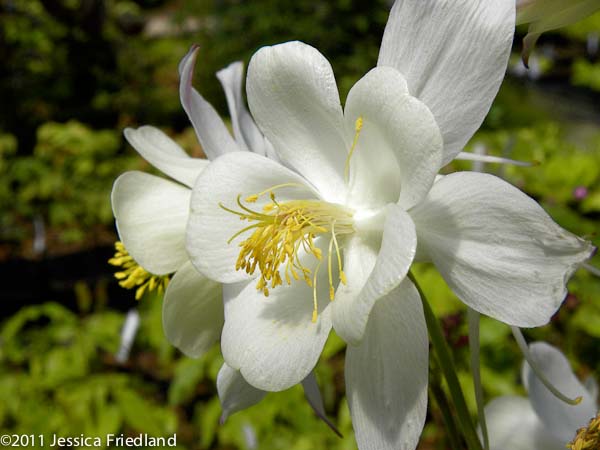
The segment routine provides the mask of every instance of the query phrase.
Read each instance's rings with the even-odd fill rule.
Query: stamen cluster
[[[116,251],[114,257],[107,261],[112,265],[118,267],[122,267],[124,270],[115,273],[115,277],[119,280],[119,285],[127,289],[132,289],[137,287],[135,295],[136,300],[140,299],[146,291],[150,292],[154,290],[161,293],[165,291],[169,281],[169,275],[160,276],[152,274],[139,265],[130,255],[122,242],[118,241],[114,243]]]
[[[345,284],[345,276],[342,269],[340,250],[336,235],[352,233],[352,212],[342,206],[318,200],[295,200],[279,203],[272,191],[275,187],[261,193],[249,196],[244,200],[248,203],[254,203],[263,193],[270,192],[271,202],[263,206],[262,212],[256,211],[244,205],[238,195],[237,202],[242,211],[236,211],[219,205],[224,209],[252,223],[230,238],[229,243],[239,235],[250,230],[254,230],[248,238],[239,244],[241,248],[236,264],[236,270],[244,270],[249,274],[254,274],[257,268],[261,274],[255,287],[268,297],[269,290],[283,284],[282,275],[289,285],[294,280],[303,279],[315,292],[315,309],[312,320],[316,320],[316,276],[322,260],[322,251],[315,243],[316,237],[327,233],[331,234],[328,256],[328,266],[330,290],[330,299],[333,300],[334,293],[332,269],[332,254],[334,246],[337,257],[340,280]],[[314,273],[300,260],[301,249],[315,257],[319,262]]]
[[[587,427],[578,429],[576,436],[573,441],[567,444],[566,448],[572,450],[595,450],[600,449],[600,412],[596,417],[591,419]]]

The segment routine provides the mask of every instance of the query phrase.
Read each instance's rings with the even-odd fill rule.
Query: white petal
[[[217,77],[221,83],[226,95],[229,110],[235,139],[241,150],[249,150],[264,156],[266,153],[266,146],[265,139],[258,129],[245,105],[242,93],[243,75],[243,62],[236,62],[231,64],[227,67],[217,72]]]
[[[425,201],[409,212],[416,224],[419,247],[428,255],[457,296],[473,309],[514,326],[529,327],[544,325],[556,311],[566,295],[566,282],[579,265],[592,254],[593,245],[559,227],[535,201],[511,185],[492,175],[472,172],[461,172],[448,175],[436,182]]]
[[[430,188],[441,165],[443,143],[439,130],[431,113],[421,101],[409,95],[404,77],[396,70],[390,67],[378,67],[373,69],[355,84],[348,95],[344,114],[348,128],[354,132],[356,119],[362,116],[363,124],[350,163],[351,172],[350,185],[350,203],[373,208],[391,202],[398,202],[405,209],[412,207],[425,197]]]
[[[203,355],[218,339],[221,333],[223,324],[223,306],[221,285],[206,278],[197,272],[190,262],[186,262],[176,273],[169,283],[164,297],[162,316],[164,332],[169,342],[189,357],[197,358]]]
[[[598,403],[598,399],[599,387],[597,382],[593,375],[589,375],[585,380],[584,382],[584,386],[589,393],[591,397],[595,403]]]
[[[537,342],[530,345],[531,356],[537,364],[539,368],[553,385],[561,392],[571,398],[582,397],[581,403],[575,406],[569,405],[563,402],[550,393],[546,387],[541,383],[532,370],[524,370],[527,380],[529,396],[533,408],[550,433],[565,444],[575,436],[578,428],[585,427],[588,423],[597,413],[597,407],[593,398],[577,378],[573,372],[567,359],[559,350],[543,342]]]
[[[180,81],[180,97],[182,105],[188,116],[194,128],[199,141],[207,157],[211,160],[222,154],[241,150],[231,136],[225,125],[213,107],[194,89],[192,84],[194,68],[198,50],[198,46],[192,46],[189,52],[182,60],[179,65]]]
[[[512,42],[515,23],[515,0],[500,0],[492,2],[485,0],[397,0],[393,7],[384,34],[377,66],[390,66],[396,68],[406,77],[410,93],[425,103],[433,114],[444,138],[444,163],[451,161],[461,150],[483,121],[504,77]]]
[[[300,42],[291,42],[271,47],[263,47],[252,57],[248,69],[247,86],[248,102],[256,123],[273,146],[281,159],[315,185],[331,201],[344,198],[345,186],[343,176],[345,158],[349,149],[344,139],[344,122],[336,83],[330,63],[314,48]]]
[[[335,331],[347,342],[355,345],[361,342],[372,307],[379,299],[397,287],[406,275],[414,257],[417,243],[415,228],[410,216],[397,205],[388,205],[383,234],[379,233],[360,232],[348,244],[344,253],[344,269],[347,279],[347,285],[339,284],[333,304],[332,318]]]
[[[331,324],[326,271],[320,270],[321,279],[318,283],[319,314],[316,323],[311,322],[313,307],[313,290],[301,281],[277,287],[266,297],[255,289],[255,282],[251,281],[241,288],[234,285],[224,286],[225,308],[225,324],[221,340],[222,351],[226,362],[232,367],[240,370],[245,379],[255,387],[269,391],[282,391],[302,381],[314,368],[331,328]]]
[[[240,250],[238,244],[248,237],[249,233],[244,233],[228,244],[229,238],[250,224],[246,221],[241,221],[238,216],[223,209],[220,204],[237,211],[242,209],[235,203],[239,194],[242,201],[251,194],[257,194],[268,188],[284,183],[295,183],[306,186],[306,181],[288,169],[269,159],[250,152],[235,152],[223,156],[212,162],[198,179],[193,191],[189,224],[187,231],[187,249],[196,268],[210,278],[227,283],[249,279],[244,271],[236,271],[235,266]],[[314,192],[309,187],[289,187],[276,190],[277,200],[293,198],[314,198]],[[268,193],[255,203],[247,205],[260,212],[264,203],[270,201]]]
[[[554,438],[544,426],[533,410],[527,398],[513,396],[503,396],[492,400],[485,408],[485,414],[488,427],[490,450],[564,450],[566,443]]]
[[[189,209],[191,190],[171,181],[141,172],[133,171],[122,174],[114,183],[111,198],[112,206],[120,238],[128,251],[138,264],[152,274],[161,275],[175,272],[188,258],[185,248],[185,232]]]
[[[245,409],[256,404],[262,400],[267,393],[256,388],[246,382],[239,371],[232,368],[224,363],[219,371],[217,378],[217,389],[222,408],[221,423],[224,423],[228,417],[234,413]]]
[[[428,338],[420,297],[414,285],[407,278],[398,288],[377,302],[371,314],[363,342],[358,347],[348,346],[345,371],[348,400],[358,447],[362,450],[415,450],[425,421],[427,401],[428,363]]]
[[[200,172],[208,165],[208,160],[190,157],[180,146],[160,130],[151,126],[143,126],[137,129],[127,128],[123,132],[127,140],[142,157],[155,167],[175,180],[191,188]]]

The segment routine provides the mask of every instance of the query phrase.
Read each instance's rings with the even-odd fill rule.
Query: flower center
[[[594,450],[600,448],[600,412],[596,417],[591,419],[587,427],[579,429],[574,439],[566,447],[572,450]]]
[[[270,288],[283,284],[282,275],[288,285],[294,280],[302,279],[313,288],[313,323],[317,318],[317,275],[322,262],[322,251],[314,242],[319,235],[330,235],[327,262],[328,267],[330,300],[334,299],[334,293],[332,259],[334,251],[337,258],[340,281],[345,284],[346,278],[342,268],[341,252],[337,236],[353,233],[353,212],[344,206],[317,200],[292,200],[280,203],[276,199],[274,190],[291,184],[285,184],[272,187],[258,194],[251,195],[244,200],[248,203],[256,202],[262,195],[269,193],[271,201],[262,207],[262,211],[256,211],[244,205],[238,195],[237,202],[242,211],[231,210],[220,203],[220,207],[251,223],[231,237],[228,243],[244,232],[253,230],[252,235],[239,244],[241,248],[236,264],[236,270],[243,270],[252,275],[258,267],[260,275],[256,288],[268,297]],[[319,261],[313,273],[300,259],[300,249],[315,257]]]
[[[165,291],[169,281],[169,275],[164,275],[160,276],[149,273],[134,260],[128,252],[122,242],[118,241],[114,243],[116,251],[113,258],[109,259],[109,264],[118,267],[122,267],[123,270],[115,273],[115,277],[119,280],[119,285],[127,289],[132,289],[137,287],[135,295],[136,300],[140,299],[146,291],[150,292],[154,290],[161,293]]]
[[[245,231],[254,230],[249,238],[238,244],[241,248],[236,264],[236,270],[244,270],[249,274],[253,274],[258,266],[260,276],[255,288],[268,297],[270,289],[283,284],[282,273],[288,285],[301,278],[313,289],[313,305],[312,322],[316,322],[318,313],[317,288],[317,277],[322,261],[322,251],[315,243],[315,238],[321,235],[330,235],[327,258],[329,289],[329,297],[332,302],[335,294],[332,263],[334,250],[337,260],[340,283],[346,284],[346,277],[343,271],[341,253],[337,236],[354,233],[354,211],[341,205],[318,200],[293,200],[279,203],[276,199],[274,191],[279,188],[292,186],[304,187],[296,183],[286,183],[271,187],[259,193],[246,197],[245,202],[254,203],[262,196],[269,192],[271,202],[264,205],[261,212],[253,210],[241,203],[241,194],[236,199],[241,211],[232,210],[219,203],[221,208],[251,223],[230,238],[228,244]],[[358,142],[363,125],[363,117],[359,116],[355,122],[355,134],[345,162],[344,177],[347,184],[350,177],[350,163]],[[313,273],[300,259],[299,253],[301,248],[319,260]]]

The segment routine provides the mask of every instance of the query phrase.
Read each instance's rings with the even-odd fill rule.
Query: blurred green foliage
[[[95,130],[76,121],[62,123],[48,122],[38,128],[36,145],[32,155],[22,156],[15,153],[15,138],[5,134],[0,140],[0,153],[3,157],[0,166],[0,208],[2,212],[0,240],[22,240],[27,230],[20,226],[23,221],[30,221],[37,215],[44,217],[49,226],[61,230],[61,237],[64,242],[83,240],[92,227],[99,225],[110,226],[113,220],[109,199],[112,182],[122,172],[139,166],[141,162],[131,156],[118,154],[121,143],[120,133],[116,130]]]
[[[149,168],[121,139],[123,127],[150,123],[168,131],[188,150],[199,150],[179,103],[177,64],[192,43],[200,44],[200,54],[195,83],[202,94],[224,114],[226,103],[214,73],[236,59],[246,61],[258,47],[297,38],[318,47],[332,62],[343,99],[351,85],[375,64],[389,2],[259,0],[248,2],[237,0],[29,0],[25,2],[0,0],[0,96],[4,105],[0,112],[0,240],[19,249],[32,239],[32,221],[39,216],[62,243],[92,243],[100,229],[114,239],[109,198],[113,180],[125,170]],[[124,365],[115,361],[124,315],[97,298],[84,280],[74,285],[79,307],[73,311],[46,297],[3,320],[0,326],[0,432],[67,436],[147,433],[161,437],[177,432],[179,449],[251,449],[249,434],[255,434],[259,449],[356,449],[343,386],[344,344],[333,334],[316,369],[326,409],[345,436],[341,440],[313,415],[300,387],[267,396],[259,405],[232,416],[223,427],[219,425],[220,407],[215,394],[215,379],[222,361],[217,346],[200,361],[182,357],[166,342],[161,329],[161,300],[147,295],[139,304],[142,323],[129,359]],[[482,129],[469,144],[468,151],[483,147],[490,154],[539,163],[533,167],[487,165],[485,170],[505,178],[541,202],[552,217],[569,230],[600,243],[597,232],[600,213],[600,134],[597,104],[600,79],[598,52],[588,51],[600,31],[600,14],[581,23],[541,36],[537,52],[542,79],[541,84],[507,79]],[[528,339],[544,339],[566,351],[580,377],[600,374],[600,280],[581,269],[570,283],[570,296],[549,326],[528,331]],[[522,358],[507,326],[483,317],[481,332],[483,385],[487,397],[525,392],[518,377]],[[416,274],[442,322],[456,359],[471,412],[476,412],[469,373],[465,309],[430,265],[418,265]],[[421,449],[447,449],[441,417],[435,403],[431,405]],[[447,170],[469,170],[472,163],[455,161]],[[567,95],[554,92],[547,82],[567,87]],[[591,263],[600,266],[598,255]]]

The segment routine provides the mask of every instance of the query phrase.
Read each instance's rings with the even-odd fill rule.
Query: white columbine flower
[[[125,129],[125,138],[147,160],[175,181],[136,171],[124,173],[115,182],[112,194],[112,204],[119,234],[125,248],[146,276],[175,274],[167,287],[163,301],[163,327],[168,340],[188,356],[201,357],[220,336],[223,324],[222,290],[220,284],[208,279],[197,272],[190,262],[184,244],[186,224],[188,220],[191,189],[196,178],[208,164],[208,160],[191,157],[158,128],[143,126],[137,129]],[[242,90],[243,64],[237,61],[217,73],[226,95],[234,133],[234,140],[215,110],[192,86],[192,77],[198,48],[193,47],[180,63],[180,95],[183,106],[209,159],[228,152],[249,151],[276,159],[271,146],[258,130],[243,101]],[[223,409],[222,419],[261,400],[265,393],[247,384],[238,371],[224,364],[219,372],[217,386]],[[322,399],[313,373],[302,380],[305,396],[316,414],[335,430],[325,415]]]
[[[585,385],[578,380],[572,370],[566,357],[557,349],[543,342],[537,342],[530,345],[530,351],[533,358],[545,375],[559,390],[572,398],[581,397],[581,402],[575,406],[569,405],[558,399],[544,386],[525,361],[523,368],[522,379],[530,397],[507,396],[496,398],[486,406],[485,410],[491,450],[565,450],[567,444],[573,442],[578,430],[586,427],[597,414],[598,410],[597,402],[598,386],[593,378],[589,378]],[[579,449],[597,449],[600,445],[600,417],[595,420],[596,428],[595,441],[591,441],[593,431],[588,436],[592,445],[580,447]]]
[[[283,164],[249,152],[229,153],[213,160],[195,182],[186,244],[193,263],[205,276],[224,283],[225,317],[221,346],[225,361],[257,389],[279,391],[298,383],[314,368],[332,326],[349,344],[346,356],[346,390],[360,449],[413,449],[418,441],[426,412],[428,347],[426,328],[418,292],[405,275],[415,257],[432,260],[457,295],[471,308],[513,325],[529,327],[546,323],[565,297],[565,281],[592,252],[591,244],[561,229],[532,199],[499,178],[486,174],[465,172],[448,175],[433,183],[441,166],[453,159],[480,125],[503,78],[514,30],[514,0],[492,2],[405,0],[394,4],[384,36],[378,64],[351,89],[343,111],[331,66],[317,50],[298,41],[260,49],[250,61],[246,86],[249,104],[256,122]]]

